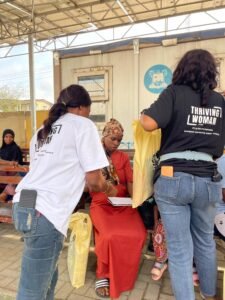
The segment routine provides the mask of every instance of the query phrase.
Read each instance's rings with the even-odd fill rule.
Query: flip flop
[[[95,292],[98,297],[104,298],[108,298],[110,297],[109,294],[109,280],[106,278],[102,278],[104,279],[100,279],[95,282]],[[105,294],[101,294],[98,290],[99,289],[104,289],[104,292]],[[106,291],[107,288],[108,290],[108,295],[106,295]]]
[[[167,268],[168,266],[166,262],[165,263],[155,262],[152,269],[150,273],[151,273],[152,280],[156,281],[161,279],[161,278],[163,274]]]
[[[200,295],[203,300],[205,300],[205,298],[201,291],[200,290]]]

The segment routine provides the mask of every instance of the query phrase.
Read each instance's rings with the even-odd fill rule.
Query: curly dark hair
[[[50,132],[52,128],[52,124],[62,116],[67,113],[69,107],[78,107],[82,106],[87,107],[91,105],[91,99],[89,94],[84,87],[81,86],[76,84],[73,84],[62,90],[61,91],[58,98],[56,102],[51,108],[49,112],[48,118],[43,122],[43,126],[45,126],[40,130],[39,131],[37,137],[38,141],[45,140]]]
[[[194,90],[200,94],[201,98],[201,106],[206,106],[208,97],[209,91],[215,89],[217,85],[217,81],[216,79],[218,72],[217,73],[216,63],[214,58],[212,54],[206,50],[200,49],[197,49],[186,52],[179,62],[173,74],[172,83],[178,85],[185,85],[189,86]]]

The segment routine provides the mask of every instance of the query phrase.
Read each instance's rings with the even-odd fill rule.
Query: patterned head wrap
[[[121,124],[115,119],[111,118],[109,122],[107,122],[103,130],[102,135],[103,138],[107,136],[113,135],[121,137],[123,136],[123,132],[124,130]]]

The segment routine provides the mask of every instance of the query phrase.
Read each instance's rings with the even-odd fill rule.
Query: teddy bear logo
[[[167,87],[167,83],[166,83],[165,79],[167,75],[167,70],[165,69],[161,70],[163,71],[159,70],[155,71],[151,70],[149,71],[149,75],[151,79],[151,82],[149,86],[150,89],[161,89]]]
[[[149,68],[145,74],[144,83],[147,90],[153,93],[159,94],[160,93],[171,83],[172,76],[172,72],[171,71],[167,66],[163,65],[155,65],[150,68],[150,70]]]

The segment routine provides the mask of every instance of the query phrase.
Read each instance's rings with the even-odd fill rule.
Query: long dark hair
[[[201,49],[197,49],[186,52],[179,62],[174,72],[173,71],[173,76],[172,83],[179,85],[185,85],[189,86],[194,90],[200,94],[201,98],[201,106],[207,105],[207,101],[209,93],[209,91],[215,89],[217,85],[216,77],[217,75],[216,63],[214,58],[211,53],[205,50]]]
[[[46,139],[52,128],[52,124],[62,116],[67,113],[69,107],[78,107],[82,106],[87,107],[91,105],[91,99],[89,94],[84,87],[81,86],[76,84],[73,84],[62,90],[61,91],[58,98],[56,102],[51,108],[49,112],[48,118],[43,122],[43,126],[44,126],[38,133],[37,138],[39,141],[45,139]]]

